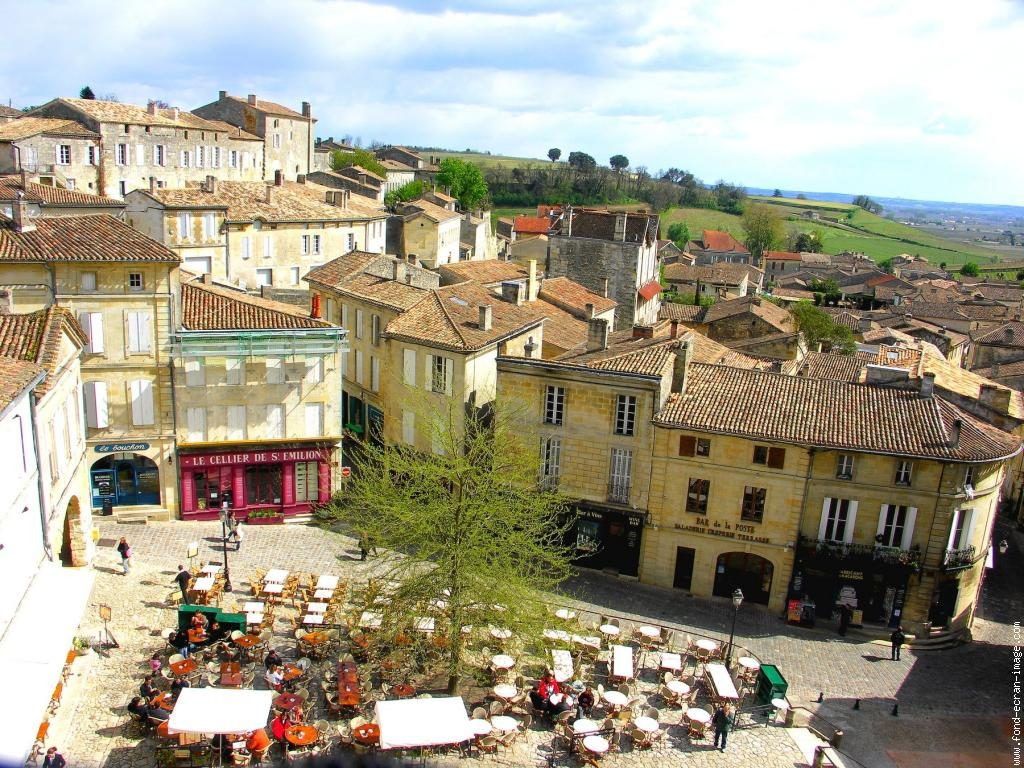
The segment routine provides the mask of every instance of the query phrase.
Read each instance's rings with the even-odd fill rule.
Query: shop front
[[[215,519],[226,500],[239,519],[245,519],[250,512],[268,510],[287,516],[308,513],[314,504],[325,503],[330,499],[332,479],[331,466],[336,445],[322,443],[315,445],[275,445],[263,447],[246,446],[234,451],[207,452],[190,450],[179,454],[183,519]]]
[[[576,550],[575,564],[583,567],[599,569],[613,569],[621,575],[638,576],[644,520],[643,514],[639,512],[628,512],[580,502],[575,508],[576,526],[569,528],[567,544]]]

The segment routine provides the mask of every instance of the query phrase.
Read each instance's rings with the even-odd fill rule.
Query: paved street
[[[842,639],[829,629],[797,629],[755,606],[743,605],[737,619],[737,643],[779,668],[790,683],[790,702],[823,715],[845,731],[843,749],[871,768],[912,768],[926,752],[935,766],[950,765],[941,755],[965,748],[964,736],[970,734],[972,749],[993,756],[1007,757],[998,717],[1007,711],[1010,630],[1005,624],[1014,607],[1002,596],[1019,575],[991,579],[985,592],[993,607],[976,625],[976,643],[945,652],[904,652],[902,662],[889,662],[889,647],[852,634]],[[72,764],[115,768],[151,766],[152,754],[136,747],[137,739],[124,734],[124,707],[141,678],[143,659],[162,644],[158,629],[172,625],[173,613],[162,601],[173,590],[172,578],[191,541],[200,542],[202,560],[221,559],[212,549],[220,531],[220,524],[175,522],[133,526],[101,520],[102,543],[96,563],[97,575],[92,604],[109,603],[115,612],[112,629],[122,647],[93,660],[88,678],[89,694],[61,714],[67,738],[61,745]],[[250,568],[282,565],[297,571],[334,572],[355,580],[371,574],[374,562],[360,563],[353,540],[305,526],[247,526],[241,553],[229,553],[233,581],[240,594],[247,595]],[[727,638],[733,608],[725,601],[695,599],[586,571],[565,587],[572,600],[596,611],[634,615],[691,632]],[[736,732],[726,755],[690,745],[675,726],[662,746],[650,752],[617,754],[609,764],[652,766],[685,765],[785,766],[791,768],[804,760],[784,728],[757,728]],[[534,729],[529,744],[496,756],[497,763],[518,764],[546,761],[551,732]],[[120,535],[127,536],[135,554],[132,574],[122,577],[113,546]],[[1004,567],[1020,569],[1021,539],[1008,530],[1013,547]],[[91,605],[82,628],[93,633],[101,629]],[[899,718],[890,714],[895,700],[899,700]],[[851,709],[855,698],[862,699],[859,712]],[[815,703],[819,692],[825,693],[824,704]],[[965,766],[988,764],[964,761]]]

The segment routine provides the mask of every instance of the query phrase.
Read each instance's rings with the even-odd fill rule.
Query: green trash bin
[[[755,692],[758,703],[762,705],[769,705],[773,699],[784,699],[788,690],[788,684],[775,665],[762,664],[759,670]]]

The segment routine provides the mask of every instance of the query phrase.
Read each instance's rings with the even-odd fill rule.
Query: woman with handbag
[[[119,542],[117,548],[122,560],[123,574],[128,575],[130,568],[130,560],[132,556],[132,551],[130,546],[127,542],[125,537],[121,537]]]

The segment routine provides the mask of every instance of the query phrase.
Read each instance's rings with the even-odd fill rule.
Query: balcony
[[[608,485],[608,501],[613,503],[626,504],[629,502],[630,490],[630,484],[628,480],[612,480]]]
[[[906,550],[900,548],[874,544],[848,544],[839,542],[801,537],[799,547],[802,558],[844,562],[852,566],[872,563],[909,568],[916,572],[921,568],[921,550],[916,546]]]
[[[964,570],[969,568],[974,564],[976,557],[975,549],[972,545],[962,549],[948,550],[944,553],[942,569],[947,572]]]
[[[559,487],[559,475],[543,475],[539,478],[538,485],[541,491],[557,492]]]

